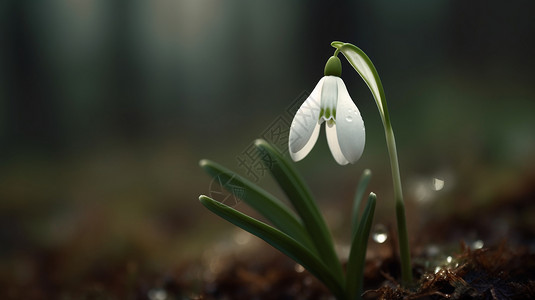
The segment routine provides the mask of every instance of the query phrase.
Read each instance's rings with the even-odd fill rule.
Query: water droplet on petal
[[[346,119],[347,122],[352,122],[353,121],[353,117],[349,116],[347,116]]]
[[[372,237],[375,242],[381,244],[385,242],[388,238],[388,235],[387,230],[385,226],[381,224],[377,224],[374,229],[373,232]]]
[[[350,109],[349,108],[348,113],[351,114],[359,115],[359,113],[357,109]]]

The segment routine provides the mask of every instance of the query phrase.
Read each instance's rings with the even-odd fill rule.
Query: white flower
[[[289,150],[291,158],[295,161],[301,160],[311,151],[317,140],[320,130],[320,126],[324,121],[326,124],[326,134],[329,147],[334,158],[338,164],[343,165],[356,162],[361,156],[365,146],[365,130],[362,118],[358,109],[352,100],[342,79],[337,76],[324,76],[318,83],[312,92],[298,110],[291,124],[289,139]]]

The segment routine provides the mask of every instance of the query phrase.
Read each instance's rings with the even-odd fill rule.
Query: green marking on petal
[[[335,118],[335,113],[338,97],[338,90],[337,79],[341,79],[333,76],[326,76],[323,85],[321,97],[321,105],[324,110],[323,119],[326,121]]]

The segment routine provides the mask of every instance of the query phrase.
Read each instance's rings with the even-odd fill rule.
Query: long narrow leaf
[[[224,219],[241,228],[262,239],[303,266],[327,286],[338,299],[345,299],[344,295],[343,284],[338,279],[315,254],[304,247],[299,243],[283,232],[255,219],[248,216],[224,204],[216,201],[202,194],[199,198],[200,202],[211,211]]]
[[[380,78],[376,69],[369,57],[359,48],[352,44],[341,42],[332,42],[331,45],[339,50],[346,58],[362,78],[368,86],[375,100],[382,119],[385,124],[389,124],[389,116],[383,87]]]
[[[374,214],[376,202],[376,196],[374,193],[370,193],[369,198],[358,227],[357,232],[353,238],[351,246],[350,254],[347,266],[346,289],[346,293],[349,299],[360,299],[362,293],[363,283],[363,276],[365,260],[366,250]]]
[[[315,249],[302,223],[292,211],[283,203],[276,198],[253,183],[224,167],[214,162],[205,159],[200,161],[200,166],[210,175],[218,181],[226,189],[231,193],[245,202],[257,211],[268,220],[276,227],[296,240],[301,243],[306,247],[315,251]]]
[[[352,215],[352,233],[353,237],[356,233],[359,222],[359,212],[363,196],[370,180],[372,175],[371,170],[365,169],[362,174],[357,187],[355,195],[354,200]]]
[[[312,196],[310,191],[301,178],[300,178],[290,162],[279,152],[264,140],[259,139],[255,141],[255,145],[263,157],[263,162],[270,171],[275,179],[286,194],[300,217],[323,262],[334,270],[337,277],[341,282],[343,279],[343,271],[339,260],[334,250],[332,239],[325,222]]]

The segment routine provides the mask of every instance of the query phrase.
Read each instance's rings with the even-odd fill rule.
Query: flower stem
[[[412,275],[408,237],[405,212],[405,208],[403,198],[401,182],[395,139],[391,124],[389,118],[384,118],[388,120],[384,124],[387,146],[389,154],[393,181],[396,212],[400,254],[402,277],[403,285],[408,286],[413,282]]]
[[[337,56],[340,52],[341,51],[337,48],[336,48],[334,53],[333,56],[337,57]]]
[[[387,145],[391,166],[394,189],[394,193],[396,209],[397,223],[403,284],[409,287],[412,283],[412,273],[406,221],[398,159],[394,135],[391,124],[384,92],[380,78],[375,67],[367,55],[359,48],[351,44],[338,41],[330,43],[334,48],[343,54],[357,72],[369,87],[375,100],[384,126]]]

